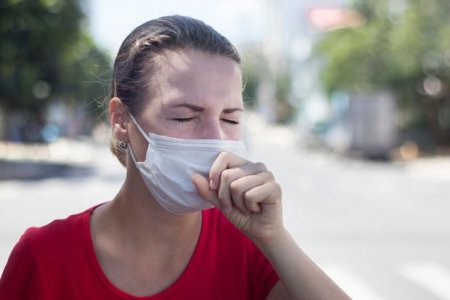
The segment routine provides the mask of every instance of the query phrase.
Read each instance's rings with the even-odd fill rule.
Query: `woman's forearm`
[[[337,300],[342,299],[350,299],[350,297],[333,282],[299,247],[288,232],[285,229],[278,237],[264,244],[256,242],[255,243],[265,255],[279,275],[280,280],[290,299],[306,299],[310,300],[329,299]]]

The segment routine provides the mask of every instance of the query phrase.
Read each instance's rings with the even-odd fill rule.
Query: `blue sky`
[[[174,0],[130,0],[126,1],[108,0],[90,0],[85,3],[89,20],[89,27],[97,43],[114,57],[122,41],[135,27],[146,21],[165,15],[177,14],[186,15],[200,19],[212,26],[238,46],[243,43],[255,41],[261,38],[263,12],[259,0],[192,0],[188,1]]]

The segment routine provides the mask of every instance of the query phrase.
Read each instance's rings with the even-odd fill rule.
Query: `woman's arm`
[[[289,299],[350,299],[318,266],[314,264],[298,246],[284,227],[282,218],[281,197],[281,188],[275,181],[271,172],[261,163],[253,163],[235,155],[223,152],[215,161],[210,171],[209,179],[205,178],[199,174],[194,174],[192,179],[200,196],[204,198],[220,209],[225,216],[239,229],[245,233],[265,255],[279,275],[281,284],[277,284],[268,298],[279,299],[287,294]]]
[[[351,299],[300,249],[286,230],[273,240],[265,244],[255,243],[269,260],[279,276],[282,287],[275,286],[274,290],[274,295],[270,294],[268,299]],[[284,291],[289,297],[287,298],[280,298]],[[276,291],[275,289],[282,289],[283,287],[285,291],[280,290]]]

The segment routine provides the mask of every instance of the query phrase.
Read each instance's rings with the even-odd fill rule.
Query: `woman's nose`
[[[200,138],[205,139],[225,139],[226,137],[222,127],[221,128],[220,120],[210,120],[206,122],[205,121],[202,125],[201,135]]]

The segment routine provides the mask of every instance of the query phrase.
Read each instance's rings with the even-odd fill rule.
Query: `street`
[[[267,125],[254,115],[249,115],[246,121],[247,125],[246,136],[251,159],[264,162],[283,188],[284,216],[286,226],[302,249],[317,263],[354,299],[370,300],[423,299],[431,300],[450,299],[450,158],[432,158],[402,163],[370,162],[350,159],[324,152],[309,152],[298,146],[298,138],[294,131],[286,127]],[[124,170],[105,146],[84,144],[82,151],[75,147],[71,148],[72,154],[83,158],[82,162],[77,162],[92,171],[71,174],[61,178],[51,178],[36,180],[10,180],[0,181],[0,272],[3,268],[11,249],[26,228],[45,224],[56,218],[62,218],[86,209],[98,203],[110,200],[118,190],[124,177]]]

